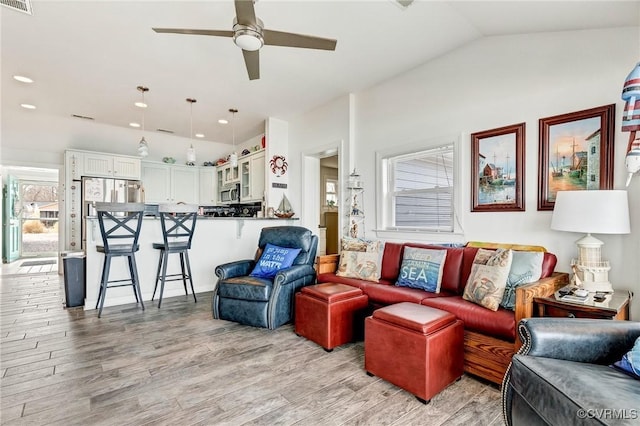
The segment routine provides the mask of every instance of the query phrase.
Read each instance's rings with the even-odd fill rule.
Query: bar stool
[[[160,309],[165,283],[167,281],[173,281],[182,280],[186,295],[188,295],[187,284],[186,280],[189,279],[191,288],[195,302],[197,302],[193,284],[188,252],[191,246],[197,216],[198,206],[186,204],[161,204],[158,209],[161,223],[163,238],[163,243],[153,243],[153,248],[160,250],[156,279],[152,300],[154,299],[159,282],[161,283],[158,307]],[[167,265],[169,254],[179,253],[180,259],[181,273],[171,274],[167,275]]]
[[[144,203],[96,203],[96,209],[103,245],[96,246],[97,251],[105,254],[100,287],[96,309],[100,308],[97,317],[100,318],[106,296],[106,291],[108,287],[132,286],[136,302],[141,304],[142,309],[144,309],[135,259],[135,254],[139,249],[138,242],[144,209]],[[126,279],[109,281],[109,275],[112,257],[127,257],[130,278]]]

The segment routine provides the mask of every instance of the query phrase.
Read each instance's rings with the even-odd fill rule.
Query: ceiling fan
[[[232,31],[222,30],[191,29],[171,28],[152,28],[156,33],[168,33],[231,37],[236,45],[242,49],[246,67],[250,80],[260,79],[259,60],[259,49],[264,45],[269,45],[326,50],[335,50],[337,41],[332,39],[265,29],[262,21],[255,16],[254,0],[234,0],[236,12],[236,17],[233,22]]]

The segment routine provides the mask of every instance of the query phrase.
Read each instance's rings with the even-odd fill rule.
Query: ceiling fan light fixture
[[[248,51],[255,51],[260,49],[264,44],[264,40],[260,32],[248,27],[235,29],[233,39],[235,44],[242,49]]]

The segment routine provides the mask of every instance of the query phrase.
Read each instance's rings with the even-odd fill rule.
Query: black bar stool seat
[[[138,243],[144,210],[144,204],[138,203],[95,203],[103,245],[96,245],[96,251],[105,255],[101,277],[101,281],[96,309],[100,309],[97,314],[100,319],[105,300],[107,288],[127,286],[132,286],[136,302],[140,304],[144,311],[144,305],[139,284],[139,280],[135,258],[135,253],[140,250]],[[115,257],[127,257],[130,279],[109,280],[111,261]]]
[[[158,285],[160,282],[160,291],[158,305],[159,309],[161,306],[165,282],[182,280],[186,296],[188,295],[187,282],[187,278],[189,280],[191,289],[196,304],[197,300],[193,284],[188,252],[191,246],[197,215],[198,205],[179,204],[163,204],[158,206],[163,237],[163,242],[157,242],[152,244],[152,248],[160,250],[160,253],[153,295],[151,300],[154,300]],[[167,266],[169,254],[178,253],[180,258],[181,273],[167,274]]]

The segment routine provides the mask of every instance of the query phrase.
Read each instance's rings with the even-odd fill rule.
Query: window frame
[[[462,135],[450,135],[435,138],[422,140],[408,144],[383,150],[376,151],[376,234],[380,238],[407,240],[421,240],[433,242],[464,242],[464,232],[461,220],[461,203],[463,189],[461,175],[461,163],[460,146]],[[445,147],[453,147],[453,231],[437,231],[432,229],[404,227],[398,227],[391,223],[394,215],[393,196],[393,182],[389,170],[389,162],[397,157],[406,156]]]
[[[340,204],[339,180],[337,178],[329,177],[325,177],[324,182],[324,206],[326,207],[337,208]],[[336,200],[334,205],[332,206],[328,204],[328,197],[329,193],[335,195]],[[334,184],[335,192],[331,192],[327,191],[327,185],[330,183]]]

